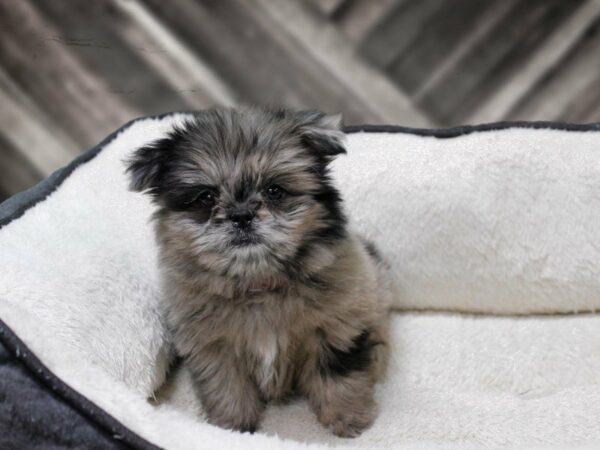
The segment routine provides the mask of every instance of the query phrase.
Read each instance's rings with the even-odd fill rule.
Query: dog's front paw
[[[320,423],[331,430],[336,436],[350,438],[357,437],[365,430],[371,426],[377,415],[377,406],[373,396],[373,387],[367,373],[355,373],[342,378],[322,378],[308,387],[313,389],[308,391],[310,404]]]
[[[370,411],[363,411],[365,412],[353,413],[340,413],[333,419],[329,425],[332,432],[337,436],[347,438],[353,438],[358,436],[365,430],[371,426],[375,418],[374,412]]]
[[[219,427],[236,431],[243,433],[247,432],[251,434],[255,433],[258,427],[259,423],[259,417],[258,415],[254,417],[221,417],[217,418],[211,417],[208,418],[208,422]]]
[[[235,431],[238,431],[243,433],[247,432],[251,434],[254,434],[257,429],[258,423],[257,421],[256,423],[252,424],[247,424],[240,427]]]
[[[377,415],[377,408],[375,403],[372,398],[367,397],[360,399],[361,403],[346,403],[343,405],[324,405],[317,411],[317,415],[320,422],[331,430],[336,436],[347,438],[353,438],[359,436],[361,433],[372,425]]]

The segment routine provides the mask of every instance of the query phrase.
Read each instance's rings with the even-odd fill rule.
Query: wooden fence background
[[[510,119],[591,122],[600,120],[600,0],[93,0],[0,0],[0,200],[33,184],[130,119],[148,114],[244,103],[279,104],[297,108],[316,108],[344,113],[346,123],[387,123],[435,127]]]

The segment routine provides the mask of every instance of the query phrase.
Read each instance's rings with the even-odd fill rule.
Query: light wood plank
[[[122,34],[133,46],[137,42],[142,42],[146,45],[150,45],[155,51],[145,51],[141,54],[148,64],[177,90],[191,107],[200,109],[215,104],[227,106],[232,106],[236,105],[235,94],[212,69],[212,68],[171,32],[151,11],[138,1],[134,0],[117,0],[115,5],[135,23],[135,27],[119,28]],[[198,90],[203,95],[198,98]]]
[[[34,169],[18,150],[10,143],[0,131],[0,203],[9,197],[19,192],[28,188],[43,179],[42,175]]]
[[[277,11],[282,7],[302,5],[292,2],[271,2],[261,5],[251,0],[242,2],[232,0],[192,3],[180,0],[174,0],[167,5],[160,0],[146,0],[142,3],[149,6],[154,13],[161,17],[165,24],[209,64],[228,86],[240,93],[240,99],[245,103],[280,105],[296,108],[315,108],[333,112],[343,112],[347,123],[382,122],[382,114],[372,107],[373,101],[341,80],[329,67],[330,62],[323,61],[323,55],[310,48],[287,29],[290,24],[288,18],[282,23]],[[292,21],[295,28],[301,21],[303,28],[307,25],[301,16],[295,16]],[[388,82],[388,86],[393,89],[392,100],[399,97],[394,86]],[[382,78],[370,80],[371,86],[378,84]],[[305,34],[314,34],[314,29],[307,28]],[[331,55],[334,60],[340,59],[335,52]]]
[[[410,0],[355,0],[341,13],[335,15],[335,25],[339,26],[344,35],[352,42],[357,44],[364,39],[377,24],[386,17],[393,8],[397,8],[402,4]]]
[[[34,170],[46,177],[57,169],[70,161],[76,153],[72,148],[65,148],[61,142],[55,138],[51,131],[43,122],[39,122],[32,114],[24,108],[23,104],[16,100],[4,89],[0,89],[0,121],[4,138],[15,150],[19,152]]]
[[[162,50],[152,46],[152,42],[144,41],[131,42],[124,35],[128,30],[134,32],[140,28],[130,17],[118,8],[115,0],[95,0],[91,2],[75,2],[68,0],[54,0],[50,2],[43,0],[30,0],[45,20],[57,29],[59,34],[53,37],[55,45],[62,45],[81,65],[90,69],[96,77],[108,86],[111,94],[142,114],[154,114],[170,110],[188,109],[190,107],[171,85],[146,62],[147,55],[151,54],[155,55]],[[178,89],[188,88],[191,86],[182,86]]]
[[[335,28],[313,16],[300,4],[292,2],[282,2],[272,3],[268,0],[249,0],[266,14],[279,26],[296,40],[306,52],[310,52],[313,57],[346,88],[361,100],[362,105],[370,110],[375,117],[384,122],[408,124],[415,126],[425,126],[431,124],[431,120],[415,107],[410,99],[376,70],[362,61]]]

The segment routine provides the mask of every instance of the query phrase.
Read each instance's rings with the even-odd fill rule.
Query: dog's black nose
[[[246,209],[240,209],[238,210],[234,210],[230,215],[230,219],[236,228],[245,229],[249,226],[254,217],[254,213],[250,210]]]

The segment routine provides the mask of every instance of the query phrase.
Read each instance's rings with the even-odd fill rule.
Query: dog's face
[[[317,112],[249,110],[212,110],[198,114],[195,119],[176,129],[166,138],[137,150],[128,168],[132,178],[131,189],[150,192],[159,208],[157,213],[159,240],[162,244],[180,246],[181,258],[192,258],[204,269],[222,276],[266,282],[291,273],[309,275],[327,255],[328,246],[345,234],[345,220],[341,210],[339,194],[332,185],[326,167],[334,156],[344,151],[338,116],[330,116]]]

